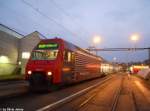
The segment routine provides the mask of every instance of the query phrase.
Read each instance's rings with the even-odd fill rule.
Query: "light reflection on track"
[[[136,85],[140,90],[146,98],[150,104],[150,90],[149,90],[145,87],[144,86],[140,81],[135,80],[134,82]]]

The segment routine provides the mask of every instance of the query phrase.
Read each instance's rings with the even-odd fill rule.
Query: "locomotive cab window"
[[[56,59],[58,54],[58,50],[35,50],[37,51],[33,51],[32,54],[31,59],[34,60],[55,60]]]
[[[42,43],[38,44],[36,48],[32,53],[31,59],[34,60],[55,60],[57,57],[58,53],[58,49],[59,45],[56,43]]]

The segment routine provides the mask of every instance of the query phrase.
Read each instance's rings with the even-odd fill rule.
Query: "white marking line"
[[[44,107],[37,110],[38,111],[43,111],[48,110],[48,109],[58,105],[62,103],[64,103],[70,101],[70,99],[76,98],[75,97],[80,95],[85,92],[86,92],[91,89],[103,83],[113,77],[110,77],[94,85],[80,91],[74,94],[64,98],[65,99],[58,100],[58,101],[48,105]]]

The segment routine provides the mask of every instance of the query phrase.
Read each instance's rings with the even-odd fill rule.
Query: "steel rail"
[[[94,91],[92,95],[83,101],[75,111],[81,110],[79,109],[81,108],[85,105],[98,94],[99,90],[98,88],[96,91]],[[102,92],[102,89],[103,89],[108,85],[110,84],[108,83],[107,82],[111,79],[107,80],[108,81],[103,83],[99,86],[98,87],[99,89],[100,87]]]
[[[112,103],[111,110],[109,111],[115,111],[117,107],[118,102],[120,94],[122,89],[123,83],[124,78],[122,76],[121,81],[120,87],[119,85],[117,92],[116,90],[116,93],[114,99]]]
[[[82,95],[94,88],[99,86],[100,85],[104,84],[105,82],[113,78],[114,77],[110,77],[108,78],[107,78],[100,82],[94,85],[89,87],[77,92],[77,93],[74,94],[66,97],[62,99],[50,104],[39,109],[36,110],[39,111],[46,111],[49,110],[47,111],[53,110],[61,106],[62,105],[67,103]]]

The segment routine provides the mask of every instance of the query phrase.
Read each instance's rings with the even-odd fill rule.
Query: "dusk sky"
[[[96,45],[97,48],[101,48],[134,47],[134,44],[129,40],[130,36],[134,33],[138,33],[140,36],[140,40],[136,43],[136,47],[150,47],[150,0],[0,0],[0,23],[5,25],[13,29],[22,34],[26,35],[35,31],[36,30],[48,38],[59,37],[71,42],[77,45],[82,48],[86,48],[93,45],[92,38],[96,35],[101,36],[102,42]],[[118,59],[116,61],[124,62],[135,61],[140,61],[148,59],[148,55],[147,51],[141,51],[137,52],[101,52],[98,54],[107,60],[112,61],[114,56]]]

